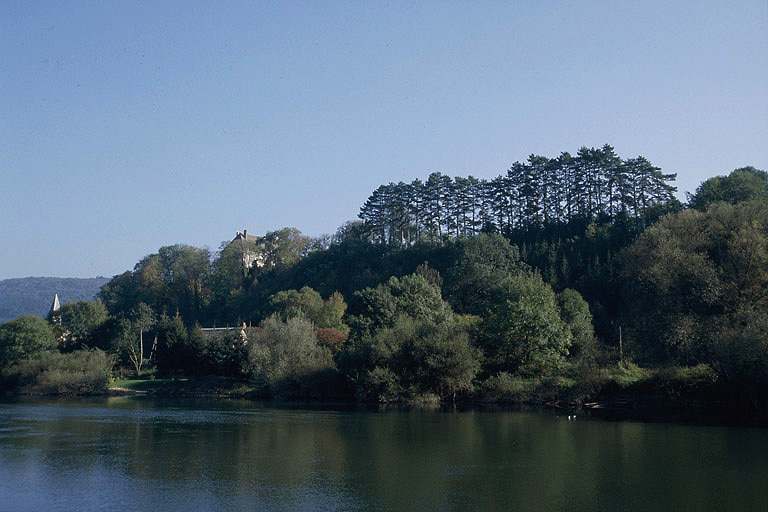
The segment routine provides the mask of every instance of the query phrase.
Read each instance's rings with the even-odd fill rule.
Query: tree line
[[[643,156],[622,160],[609,144],[597,149],[583,147],[574,155],[564,152],[554,159],[531,154],[525,163],[515,162],[504,174],[489,180],[469,176],[452,178],[436,171],[424,181],[417,179],[409,183],[399,182],[379,186],[360,208],[359,218],[363,221],[367,235],[375,242],[409,246],[419,242],[440,243],[449,238],[473,236],[482,231],[509,233],[515,230],[568,222],[573,219],[614,219],[619,216],[642,218],[653,206],[673,201],[676,189],[671,183],[677,175],[663,173]]]
[[[678,366],[705,383],[768,383],[768,173],[748,167],[704,181],[684,206],[671,197],[671,176],[653,169],[659,189],[644,200],[611,194],[609,186],[579,195],[568,218],[567,199],[546,207],[564,217],[544,217],[542,193],[537,198],[538,212],[535,225],[497,224],[498,217],[476,232],[471,210],[452,218],[468,222],[466,230],[448,222],[430,227],[427,210],[418,210],[421,221],[408,224],[393,237],[389,219],[383,240],[366,221],[346,223],[331,237],[311,239],[292,227],[270,232],[253,242],[223,243],[218,253],[185,245],[164,246],[103,286],[98,302],[65,303],[57,320],[26,317],[0,325],[0,373],[7,387],[38,379],[49,383],[67,367],[70,373],[102,379],[110,371],[93,371],[93,365],[110,364],[124,372],[228,377],[252,383],[266,396],[301,398],[353,398],[377,401],[435,398],[509,397],[544,379],[573,383],[586,391],[605,385],[606,376],[632,368],[630,361],[661,369]],[[240,326],[245,322],[244,339],[239,329],[220,335],[204,334],[200,326]],[[249,268],[244,263],[243,250],[260,250],[260,264]],[[580,151],[579,156],[591,154],[611,155],[612,147]],[[567,196],[548,189],[547,198]],[[445,208],[453,199],[426,208]]]

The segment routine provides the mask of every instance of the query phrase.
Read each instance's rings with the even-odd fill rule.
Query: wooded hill
[[[609,145],[551,158],[533,156],[491,181],[448,177],[434,172],[425,182],[383,185],[361,206],[360,221],[348,222],[333,235],[312,239],[291,228],[272,231],[252,242],[223,243],[218,254],[186,245],[164,246],[100,288],[101,303],[63,308],[64,349],[98,348],[114,355],[122,366],[138,372],[150,367],[160,374],[215,375],[261,381],[269,394],[303,398],[351,398],[385,401],[431,397],[511,396],[526,382],[566,379],[588,394],[603,386],[608,368],[632,368],[630,360],[656,369],[681,368],[702,383],[737,383],[745,389],[768,378],[768,173],[747,167],[705,181],[685,205],[674,199],[674,174],[665,174],[644,158],[620,159]],[[243,335],[212,337],[201,332],[199,326],[242,325],[250,326]],[[257,259],[243,257],[252,250],[264,251]]]
[[[0,280],[0,323],[13,319],[26,314],[33,314],[43,316],[47,315],[52,303],[54,294],[58,293],[61,302],[94,300],[101,286],[110,280],[102,277],[90,278],[26,277],[28,278],[19,278]]]

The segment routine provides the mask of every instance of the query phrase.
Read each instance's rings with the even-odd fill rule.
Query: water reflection
[[[153,401],[144,399],[122,398],[86,402],[24,403],[0,404],[0,494],[3,506],[14,510],[131,509],[198,510],[221,508],[232,510],[415,510],[618,510],[719,509],[768,510],[768,430],[633,423],[605,423],[523,412],[429,412],[425,411],[299,410],[245,402]]]

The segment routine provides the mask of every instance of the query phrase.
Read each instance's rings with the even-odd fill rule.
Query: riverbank
[[[576,380],[562,377],[546,379],[497,379],[479,386],[474,394],[459,397],[456,404],[463,407],[502,408],[519,406],[560,410],[570,414],[612,421],[629,420],[734,425],[768,426],[768,389],[743,383],[723,382],[715,378],[707,368],[698,367],[655,370],[640,369],[632,365],[622,369],[606,369],[589,379]],[[111,395],[130,395],[163,398],[195,398],[272,400],[265,381],[244,381],[220,377],[178,378],[167,379],[121,380],[111,383],[106,392]],[[404,405],[440,407],[440,401],[417,399]],[[333,402],[352,402],[351,397],[332,397]],[[328,400],[306,400],[301,403],[320,403]]]
[[[751,425],[768,426],[768,387],[744,380],[726,380],[721,378],[707,365],[698,365],[693,367],[641,368],[627,361],[605,368],[591,368],[571,377],[558,377],[535,379],[499,378],[487,381],[479,390],[478,403],[519,404],[562,409],[594,418],[616,421],[631,420],[736,425]]]
[[[525,407],[553,409],[564,413],[616,421],[625,420],[768,426],[768,386],[747,382],[722,379],[710,366],[655,368],[641,368],[628,361],[601,368],[593,367],[573,368],[563,376],[525,379],[504,373],[489,377],[476,384],[472,392],[457,395],[454,400],[442,400],[434,394],[417,395],[393,403],[407,406],[440,408],[446,405],[473,408],[494,408]],[[132,378],[100,383],[97,387],[91,378],[88,386],[80,385],[55,386],[30,384],[18,387],[6,395],[70,396],[101,395],[170,398],[241,399],[312,404],[356,402],[354,392],[343,378],[330,381],[313,389],[313,394],[294,393],[290,394],[272,389],[265,379],[243,380],[216,376],[159,378],[147,373],[143,379]]]
[[[155,379],[125,379],[111,382],[104,392],[110,395],[143,395],[157,397],[167,397],[224,398],[254,398],[258,395],[263,398],[263,393],[259,393],[264,387],[264,381],[245,381],[228,378],[211,376],[194,378],[188,377],[182,377]]]

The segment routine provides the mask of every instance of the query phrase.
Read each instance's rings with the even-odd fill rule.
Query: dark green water
[[[0,403],[0,510],[185,510],[674,510],[768,511],[768,429],[712,427],[641,423],[610,423],[537,413],[507,412],[460,412],[325,410],[291,409],[244,402],[157,401],[129,398],[92,401]]]

